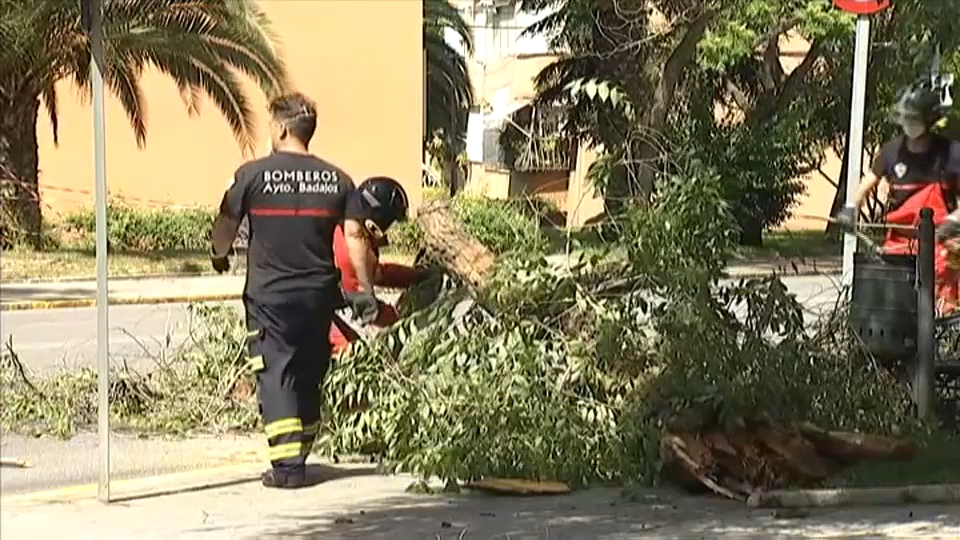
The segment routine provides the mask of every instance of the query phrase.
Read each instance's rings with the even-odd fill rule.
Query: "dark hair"
[[[296,138],[305,145],[309,143],[315,133],[317,112],[315,102],[300,92],[280,96],[270,101],[268,108],[273,120],[285,127],[288,133]]]

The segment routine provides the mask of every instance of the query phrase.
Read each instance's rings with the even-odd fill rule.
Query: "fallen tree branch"
[[[46,399],[43,393],[34,385],[26,374],[26,370],[18,355],[13,348],[12,342],[14,337],[10,335],[4,344],[9,360],[15,369],[20,380],[32,391]]]
[[[420,209],[416,220],[423,233],[424,243],[430,255],[452,273],[475,289],[481,289],[493,275],[495,258],[492,252],[471,235],[466,232],[448,200],[439,199],[425,203]]]

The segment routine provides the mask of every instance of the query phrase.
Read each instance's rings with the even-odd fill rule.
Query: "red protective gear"
[[[885,217],[886,223],[915,227],[919,222],[919,212],[924,206],[933,210],[933,221],[935,226],[940,226],[950,213],[944,195],[944,187],[938,183],[931,183],[918,189],[897,208],[889,212]],[[940,241],[935,248],[935,266],[937,309],[939,316],[956,310],[958,303],[958,282],[960,275],[948,265],[948,248]],[[884,253],[899,255],[917,255],[916,235],[911,231],[888,229],[882,246]]]
[[[374,268],[371,269],[374,280],[374,285],[392,288],[406,288],[415,284],[419,276],[419,272],[415,269],[405,265],[379,262],[379,249],[372,245]],[[338,225],[334,230],[333,246],[334,262],[341,274],[341,286],[345,292],[355,292],[360,290],[360,283],[356,272],[350,260],[349,253],[342,226]],[[334,356],[338,355],[352,341],[358,338],[355,332],[349,331],[345,333],[333,323],[330,333],[330,339]],[[379,316],[372,324],[378,327],[387,327],[399,320],[399,314],[395,308],[389,304],[381,303]]]

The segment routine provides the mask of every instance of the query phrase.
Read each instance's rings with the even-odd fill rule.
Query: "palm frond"
[[[144,146],[146,139],[146,113],[145,98],[139,81],[142,70],[133,58],[126,62],[114,61],[109,63],[107,73],[104,74],[104,82],[119,100],[134,132],[138,146]]]
[[[426,111],[427,123],[425,141],[439,135],[452,153],[459,152],[465,144],[470,107],[473,103],[473,92],[466,59],[446,41],[447,30],[451,30],[459,36],[468,55],[473,53],[472,31],[456,7],[447,0],[424,0],[423,42],[427,60],[426,71],[427,86],[426,91]]]
[[[459,145],[465,140],[470,107],[473,101],[473,95],[466,60],[439,35],[428,34],[424,37],[427,54],[427,136],[440,132],[452,143]]]
[[[189,113],[197,114],[200,94],[207,95],[224,116],[244,150],[252,148],[256,130],[253,113],[239,76],[251,78],[269,98],[289,88],[286,67],[279,54],[276,36],[265,16],[254,0],[103,0],[105,53],[104,83],[120,100],[139,144],[145,144],[147,129],[146,104],[139,80],[145,68],[153,67],[171,77],[179,90]],[[80,24],[80,2],[76,0],[3,0],[5,7],[0,15],[0,94],[12,91],[31,92],[44,100],[56,130],[56,110],[54,88],[57,81],[68,77],[75,83],[83,97],[89,97],[90,43]]]
[[[41,95],[45,109],[46,109],[51,126],[53,141],[56,147],[59,143],[58,130],[59,126],[58,107],[58,100],[55,81],[51,81],[43,90]]]
[[[180,95],[190,117],[194,117],[200,115],[200,104],[202,95],[202,91],[198,88],[194,86],[191,86],[184,81],[178,81],[177,84]]]
[[[466,54],[472,54],[474,50],[472,30],[456,7],[448,0],[424,0],[423,7],[424,33],[444,37],[446,30],[453,30],[463,43]]]

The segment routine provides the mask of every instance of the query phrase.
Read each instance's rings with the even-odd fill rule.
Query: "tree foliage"
[[[559,11],[529,31],[553,31],[555,44],[571,52],[543,72],[539,78],[541,99],[564,102],[572,112],[568,130],[573,136],[599,144],[620,164],[621,172],[611,177],[613,185],[604,186],[607,197],[650,197],[656,177],[671,168],[677,151],[713,157],[706,164],[722,172],[730,200],[734,202],[741,230],[755,233],[784,219],[787,209],[802,187],[793,179],[811,165],[809,151],[782,155],[784,148],[801,149],[809,143],[801,125],[792,125],[804,116],[792,113],[796,98],[803,94],[823,53],[850,27],[850,21],[834,11],[826,0],[768,2],[752,1],[686,4],[679,2],[581,2],[571,0],[555,4]],[[781,59],[781,46],[786,35],[811,45],[796,69],[786,70]],[[606,40],[610,26],[618,27],[617,39]],[[754,168],[731,171],[730,162]],[[544,2],[531,2],[529,8],[544,8]],[[719,143],[729,151],[716,151]]]
[[[704,156],[704,162],[722,174],[728,199],[733,203],[745,242],[756,243],[762,230],[782,223],[803,187],[799,178],[820,168],[828,149],[843,155],[848,125],[854,18],[834,8],[830,0],[739,0],[724,2],[684,2],[649,0],[524,0],[523,7],[532,12],[553,7],[554,12],[527,31],[548,32],[563,57],[538,75],[539,100],[564,105],[570,113],[566,128],[570,136],[599,146],[607,155],[606,169],[617,173],[600,175],[611,183],[603,186],[609,209],[622,197],[648,199],[653,192],[655,178],[670,170],[679,153]],[[945,51],[957,51],[956,35],[941,21],[960,17],[959,5],[908,0],[875,17],[875,25],[866,140],[869,148],[892,133],[885,111],[899,88],[926,72],[934,42],[941,42]]]

